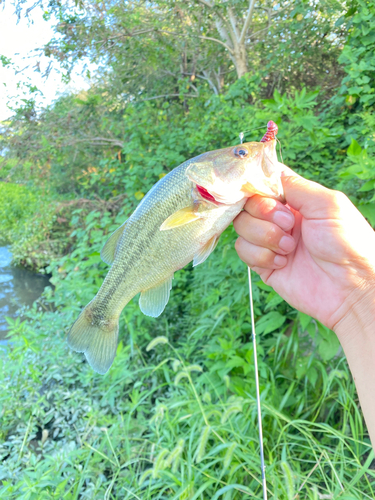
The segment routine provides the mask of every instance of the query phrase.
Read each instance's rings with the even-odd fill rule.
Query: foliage
[[[358,100],[360,104],[367,108],[375,103],[375,93],[373,83],[373,78],[375,70],[375,39],[374,35],[375,23],[374,19],[375,11],[375,6],[373,2],[364,0],[357,0],[340,21],[343,21],[345,17],[351,19],[351,26],[349,39],[342,52],[338,61],[345,65],[345,70],[347,75],[343,80],[343,84],[341,88],[341,93],[346,94],[346,101],[352,105]]]
[[[202,83],[207,82],[214,92],[219,93],[225,84],[243,76],[250,68],[257,71],[262,70],[268,78],[269,96],[275,88],[283,91],[287,86],[320,85],[329,88],[340,73],[337,57],[346,34],[345,18],[337,24],[343,9],[350,8],[351,2],[341,3],[329,0],[308,2],[304,0],[296,2],[285,0],[272,4],[263,0],[249,2],[244,0],[201,0],[177,1],[159,0],[151,4],[143,0],[127,2],[126,7],[117,0],[104,3],[93,0],[82,0],[74,2],[45,2],[38,0],[31,6],[42,5],[44,18],[54,23],[56,36],[44,47],[46,55],[58,61],[69,75],[72,66],[83,59],[93,62],[110,83],[111,87],[135,98],[178,93],[178,88],[190,83],[190,94],[198,93]],[[21,11],[26,0],[13,0]]]
[[[13,262],[39,271],[43,273],[51,257],[65,253],[67,240],[65,224],[68,220],[61,217],[55,203],[47,191],[17,184],[0,182],[0,194],[1,198],[0,211],[0,230],[2,243],[12,243]]]
[[[173,3],[163,0],[154,3],[151,9],[146,2],[127,2],[125,10],[122,2],[51,2],[43,6],[44,16],[55,24],[56,36],[45,48],[46,54],[63,66],[68,75],[73,64],[90,63],[97,68],[95,75],[88,75],[92,84],[89,91],[75,96],[64,96],[53,106],[37,113],[33,99],[27,99],[0,133],[0,146],[9,149],[0,173],[4,179],[22,169],[21,179],[32,178],[39,182],[51,182],[62,192],[78,191],[77,178],[96,168],[102,158],[114,158],[130,142],[136,125],[131,122],[144,103],[159,103],[150,112],[149,120],[158,125],[158,113],[164,105],[172,107],[166,115],[174,114],[174,122],[183,125],[194,107],[190,122],[202,124],[201,112],[214,95],[231,93],[231,86],[238,78],[230,53],[222,44],[231,44],[230,39],[237,36],[232,24],[241,32],[248,10],[248,1],[213,2],[193,0]],[[298,2],[283,1],[270,8],[269,2],[256,1],[247,35],[244,39],[240,56],[251,72],[237,82],[244,90],[249,88],[248,81],[251,74],[251,91],[244,95],[247,104],[273,97],[274,92],[294,94],[305,87],[310,91],[320,87],[319,104],[334,95],[344,73],[337,61],[352,18],[340,18],[344,4],[330,1],[308,2],[303,0]],[[232,132],[224,140],[232,140],[238,134]],[[192,151],[185,148],[184,157],[191,156]],[[21,10],[25,2],[14,1]],[[254,127],[248,119],[246,129]]]
[[[37,205],[37,198],[36,194],[32,192],[24,186],[15,184],[0,183],[0,197],[1,201],[0,210],[0,232],[5,240],[6,240],[10,232],[17,230],[18,225],[23,223],[36,211]]]
[[[102,156],[98,147],[100,130],[96,131],[98,141],[90,144],[84,124],[78,116],[85,116],[91,97],[76,102],[61,100],[54,108],[46,110],[39,123],[31,124],[28,128],[28,142],[21,135],[10,133],[5,139],[15,157],[8,160],[11,164],[18,163],[7,177],[44,185],[52,184],[60,193],[75,190],[87,196],[95,193],[102,198],[125,193],[146,192],[158,178],[186,159],[197,155],[204,151],[237,143],[240,130],[249,131],[245,136],[245,140],[259,140],[270,117],[279,124],[280,131],[278,136],[283,147],[283,160],[303,173],[308,172],[311,160],[315,165],[315,173],[320,172],[322,181],[332,186],[337,180],[336,174],[346,152],[340,150],[343,125],[332,116],[317,113],[319,93],[305,89],[282,95],[276,90],[272,99],[260,100],[258,94],[259,76],[249,74],[231,86],[226,94],[194,100],[186,114],[182,104],[176,101],[160,103],[152,102],[129,104],[121,114],[121,126],[113,126],[111,139],[113,146]],[[109,116],[105,105],[101,103],[94,112],[102,128],[106,128],[115,116]],[[76,125],[69,128],[67,120],[76,115]],[[30,157],[25,167],[24,157]],[[4,176],[8,170],[3,166]],[[93,120],[89,126],[95,127]]]

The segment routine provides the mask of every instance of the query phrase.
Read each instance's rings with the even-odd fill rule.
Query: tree
[[[230,83],[248,72],[258,72],[272,80],[271,93],[276,86],[280,92],[287,86],[317,85],[334,86],[342,76],[337,61],[346,33],[345,23],[340,26],[335,24],[342,12],[342,5],[331,1],[283,0],[272,4],[265,0],[159,0],[151,3],[146,0],[130,0],[125,3],[113,0],[104,3],[97,0],[81,0],[73,5],[69,2],[49,2],[44,15],[56,20],[56,36],[45,48],[45,52],[66,69],[67,77],[74,63],[85,59],[98,65],[99,73],[125,96],[130,95],[134,99],[183,93],[189,80],[189,91],[197,95],[200,83],[207,82],[214,94],[220,93],[226,83]]]

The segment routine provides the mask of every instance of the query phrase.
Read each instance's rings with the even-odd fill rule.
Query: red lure
[[[267,124],[267,131],[265,135],[263,137],[260,142],[267,142],[271,140],[274,140],[276,135],[278,131],[278,127],[277,126],[273,121],[269,121]],[[215,203],[218,203],[212,195],[203,187],[199,185],[195,185],[198,191],[203,198]]]
[[[277,126],[273,121],[269,121],[267,125],[267,131],[266,133],[263,137],[260,142],[267,142],[275,139],[277,137],[275,137],[278,131],[278,127]]]

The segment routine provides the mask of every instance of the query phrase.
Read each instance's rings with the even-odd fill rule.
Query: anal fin
[[[119,241],[126,227],[127,221],[125,221],[109,238],[102,249],[100,255],[102,260],[106,263],[110,265],[112,264],[115,258],[116,253]]]
[[[139,301],[139,305],[141,310],[145,315],[153,317],[158,317],[163,311],[165,307],[168,302],[170,295],[170,291],[172,287],[172,283],[173,275],[168,278],[160,284],[154,287],[147,290],[141,292],[141,295]]]
[[[193,261],[193,265],[194,267],[204,262],[214,250],[215,249],[218,242],[219,238],[218,236],[214,236],[210,239],[206,243],[199,251],[194,257]]]

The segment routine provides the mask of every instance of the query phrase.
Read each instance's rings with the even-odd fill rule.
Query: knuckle
[[[251,197],[250,197],[246,203],[245,208],[246,211],[255,216],[259,216],[261,214],[268,211],[267,209],[268,205],[268,201],[269,199],[259,195],[256,194]]]
[[[243,219],[244,219],[243,215],[244,215],[242,211],[234,220],[233,223],[234,228],[237,233],[239,232],[243,223]]]
[[[265,243],[268,245],[272,245],[272,247],[275,243],[278,235],[278,230],[275,225],[271,225],[266,231],[264,237]]]
[[[263,249],[259,257],[259,262],[261,263],[261,267],[266,268],[272,265],[273,261],[273,252],[267,249]]]
[[[235,243],[235,250],[238,252],[236,253],[240,253],[243,247],[243,245],[244,239],[242,237],[238,237]]]
[[[246,252],[246,240],[245,240],[241,237],[240,237],[236,240],[235,245],[235,249],[240,259],[248,265],[251,266],[252,264],[252,259],[249,251],[247,250]]]
[[[257,200],[256,209],[258,214],[265,216],[274,210],[277,202],[271,198],[263,197],[264,196],[260,197],[260,195]]]
[[[334,190],[336,191],[333,191],[334,195],[334,199],[336,203],[337,206],[345,206],[349,201],[349,199],[343,192]]]

